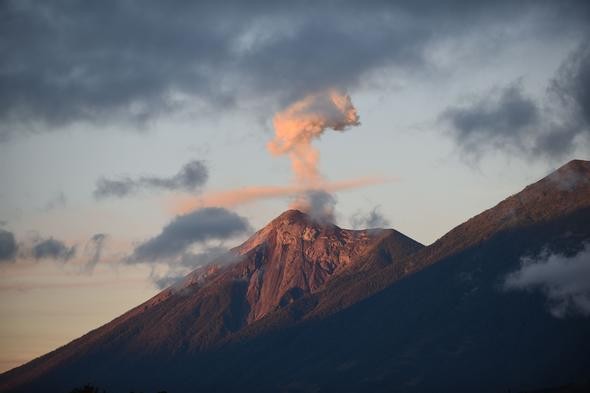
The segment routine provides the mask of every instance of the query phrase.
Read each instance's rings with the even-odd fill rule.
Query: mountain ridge
[[[371,281],[373,288],[358,289],[359,286],[366,286],[364,281],[358,281],[354,276],[346,282],[339,281],[342,292],[339,297],[359,299],[370,295],[406,275],[420,270],[450,255],[474,246],[483,241],[490,238],[493,234],[538,222],[547,221],[559,216],[568,214],[576,210],[590,207],[590,161],[572,160],[536,182],[527,186],[519,192],[508,197],[492,207],[472,217],[465,222],[452,229],[434,242],[410,257],[400,265],[392,265],[377,273],[369,273],[374,276],[365,281]],[[363,295],[345,296],[345,293],[354,290],[356,285],[358,291],[364,291]],[[323,308],[340,309],[334,302],[329,302]],[[554,206],[552,210],[545,209],[546,206]],[[405,270],[399,269],[402,264]],[[326,310],[318,310],[321,314]]]
[[[211,363],[215,359],[227,362],[236,370],[247,366],[255,376],[261,371],[248,361],[255,352],[260,366],[277,371],[279,358],[303,371],[292,373],[305,381],[319,378],[311,368],[298,363],[300,357],[335,362],[331,352],[345,351],[347,356],[371,363],[370,353],[358,346],[365,341],[377,356],[393,356],[379,349],[380,344],[369,337],[350,336],[347,331],[353,327],[356,334],[362,334],[364,328],[375,333],[375,339],[387,339],[385,333],[406,335],[413,340],[399,341],[399,345],[414,345],[422,339],[402,329],[396,319],[388,315],[389,303],[396,306],[391,310],[405,309],[409,319],[436,336],[422,321],[420,312],[439,318],[437,305],[457,291],[454,274],[477,276],[481,270],[494,273],[479,283],[488,287],[481,304],[501,304],[511,309],[517,306],[495,299],[494,277],[517,263],[520,255],[550,243],[574,246],[590,238],[590,162],[575,160],[456,227],[426,248],[394,230],[364,231],[344,230],[330,224],[317,223],[296,211],[286,211],[231,252],[244,258],[230,265],[205,268],[205,283],[188,281],[188,287],[196,290],[187,293],[171,287],[106,325],[53,352],[0,376],[0,389],[16,388],[29,381],[63,380],[75,370],[83,374],[91,372],[112,380],[111,373],[124,377],[110,368],[104,359],[122,362],[121,368],[125,370],[124,361],[144,357],[158,364],[164,359],[190,359],[191,364],[211,372],[200,384],[213,383],[221,376]],[[544,316],[536,297],[535,316],[541,325],[557,329],[552,321]],[[452,303],[465,300],[461,297],[447,304],[459,318],[469,318]],[[424,286],[438,274],[445,278],[433,281],[450,292]],[[282,374],[260,376],[273,387]],[[359,352],[332,347],[338,340],[346,343]],[[218,380],[229,391],[236,391],[233,381]],[[482,263],[496,254],[500,255],[502,263]],[[347,246],[351,241],[357,245],[341,255],[339,247]],[[488,317],[475,308],[471,312],[483,321]],[[359,313],[374,325],[359,324]],[[406,307],[403,300],[416,302],[416,309]],[[576,337],[583,335],[577,326],[570,326]],[[572,357],[586,364],[585,358],[571,352]],[[456,332],[446,329],[445,333],[459,340]],[[381,343],[392,353],[398,353],[390,344]],[[291,274],[287,266],[307,275]],[[481,345],[488,351],[494,346],[482,341]],[[360,366],[350,366],[366,373],[372,372]],[[286,345],[292,340],[300,342],[300,346]],[[529,298],[518,297],[518,306]],[[477,333],[480,325],[468,325]],[[331,376],[338,370],[324,369]],[[438,293],[437,297],[428,296],[427,291]],[[145,363],[146,370],[157,366]],[[257,296],[267,300],[257,304]],[[266,278],[272,285],[263,287]],[[511,318],[520,318],[516,310]],[[338,326],[345,327],[342,331],[333,330]],[[260,267],[271,268],[269,274]],[[301,352],[311,344],[309,352]],[[411,288],[421,288],[418,294]],[[412,351],[422,351],[418,345]],[[289,361],[283,356],[295,356]],[[569,348],[571,341],[563,341]]]

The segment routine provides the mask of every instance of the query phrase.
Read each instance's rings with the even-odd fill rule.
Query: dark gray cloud
[[[95,198],[100,199],[110,197],[124,197],[141,191],[150,190],[180,190],[189,192],[197,189],[206,183],[208,176],[208,169],[202,161],[194,160],[184,165],[178,173],[170,177],[142,176],[134,179],[129,177],[114,180],[112,179],[101,178],[96,183],[96,187],[93,194]]]
[[[353,215],[350,219],[351,226],[356,229],[375,228],[384,228],[389,226],[390,224],[389,220],[385,217],[382,214],[379,210],[381,206],[377,206],[367,213],[358,212]]]
[[[579,314],[590,317],[590,246],[586,246],[582,251],[572,257],[556,254],[542,255],[537,258],[527,258],[523,259],[521,268],[506,277],[504,285],[507,290],[541,290],[547,297],[551,314],[558,318],[562,318],[571,315]]]
[[[573,52],[560,68],[556,77],[551,84],[550,91],[561,99],[566,107],[571,108],[581,120],[590,125],[590,45],[586,40],[578,49]]]
[[[0,262],[15,260],[14,259],[18,250],[18,246],[15,240],[15,237],[13,233],[2,229],[0,229]]]
[[[449,122],[454,139],[463,152],[469,155],[479,155],[484,151],[491,149],[506,150],[519,150],[524,149],[527,143],[527,138],[539,122],[539,110],[536,103],[531,99],[524,96],[520,82],[501,89],[495,89],[476,101],[465,106],[448,108],[441,116],[441,120]]]
[[[499,1],[486,3],[463,1],[439,2],[435,0],[361,3],[349,1],[283,3],[266,1],[245,2],[239,1],[220,2],[102,1],[90,4],[72,1],[48,2],[20,0],[1,1],[0,56],[3,60],[0,75],[0,139],[6,139],[14,133],[50,130],[77,122],[129,121],[143,123],[162,114],[180,109],[197,101],[221,108],[229,106],[238,99],[250,97],[275,99],[279,106],[302,95],[328,86],[345,89],[356,86],[367,74],[390,67],[411,72],[432,68],[429,51],[439,43],[477,37],[487,44],[496,37],[506,43],[513,34],[535,34],[540,37],[577,32],[587,24],[589,6],[584,1],[532,2]],[[506,28],[517,23],[519,30]]]
[[[560,156],[573,150],[578,143],[590,143],[590,45],[587,40],[580,47],[575,50],[561,66],[548,89],[548,94],[551,105],[551,109],[555,114],[549,125],[550,129],[545,131],[536,141],[535,152],[542,152],[554,156]]]
[[[222,208],[203,208],[187,214],[178,216],[162,229],[160,234],[137,246],[127,261],[132,262],[156,262],[176,257],[181,254],[185,253],[190,246],[196,243],[201,243],[210,240],[225,240],[248,232],[250,228],[248,221],[235,213]]]
[[[562,65],[548,88],[548,93],[543,104],[528,97],[523,91],[520,81],[502,89],[495,89],[469,105],[452,107],[441,113],[440,120],[448,124],[452,136],[463,154],[468,158],[477,161],[486,151],[495,150],[511,153],[524,154],[530,157],[560,159],[580,145],[590,147],[590,69],[590,46],[585,43],[575,50]]]
[[[92,273],[98,262],[100,261],[104,245],[107,239],[107,235],[102,233],[97,233],[91,237],[85,246],[85,252],[89,257],[83,267],[83,271],[87,273]]]
[[[48,238],[50,239],[41,240],[36,243],[32,248],[32,254],[35,259],[50,259],[66,261],[74,257],[76,253],[76,246],[69,247],[61,241],[53,238]]]

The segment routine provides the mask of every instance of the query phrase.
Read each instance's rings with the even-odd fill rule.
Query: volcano
[[[581,382],[590,374],[590,319],[583,313],[557,318],[549,312],[547,294],[541,290],[508,291],[503,285],[507,276],[522,267],[522,259],[549,252],[570,257],[582,251],[590,240],[590,162],[575,160],[457,227],[427,247],[392,229],[348,230],[315,219],[295,209],[283,213],[241,245],[208,266],[196,270],[180,282],[109,323],[56,350],[0,376],[0,390],[18,392],[67,391],[90,382],[110,391],[229,392],[328,392],[521,391]]]

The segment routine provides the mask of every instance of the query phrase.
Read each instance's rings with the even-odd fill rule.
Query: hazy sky
[[[344,227],[390,226],[426,244],[573,158],[590,158],[590,7],[585,1],[503,1],[297,2],[88,2],[4,1],[0,6],[0,320],[0,372],[51,350],[113,318],[156,293],[163,286],[240,241],[304,196],[306,188],[327,191],[316,203],[333,205],[335,222]]]

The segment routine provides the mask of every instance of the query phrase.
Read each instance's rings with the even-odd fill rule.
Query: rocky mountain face
[[[590,162],[574,161],[452,230],[427,248],[394,230],[351,231],[316,222],[301,212],[288,210],[215,265],[199,269],[179,283],[104,326],[55,351],[0,376],[0,391],[64,391],[91,381],[111,391],[159,391],[191,392],[200,391],[238,392],[405,391],[522,391],[577,382],[590,371],[590,318],[581,316],[559,319],[549,313],[544,291],[505,291],[502,286],[506,276],[521,267],[521,258],[549,251],[566,255],[576,255],[590,239]]]
[[[361,231],[345,230],[331,224],[318,224],[306,215],[296,210],[291,210],[281,215],[241,246],[237,248],[234,252],[246,260],[237,278],[249,281],[246,294],[249,311],[247,318],[247,323],[261,319],[278,307],[283,307],[304,296],[319,291],[329,281],[346,271],[358,267],[367,251],[386,241],[395,243],[395,257],[400,260],[423,247],[418,243],[394,230],[383,230]]]
[[[425,246],[392,229],[350,230],[342,229],[332,224],[318,222],[299,210],[289,210],[279,216],[245,242],[211,264],[192,272],[180,283],[166,290],[145,304],[146,309],[180,294],[186,298],[199,297],[216,297],[220,288],[229,286],[241,292],[239,309],[243,310],[236,324],[238,328],[263,318],[269,313],[286,306],[298,299],[317,292],[333,279],[344,273],[364,268],[370,256],[377,249],[388,250],[387,263],[403,259]],[[375,268],[384,267],[382,260],[381,264],[375,263]]]
[[[320,223],[298,210],[289,210],[275,219],[245,242],[214,262],[191,273],[180,283],[163,291],[151,299],[116,319],[67,345],[24,366],[18,373],[24,372],[30,378],[34,378],[48,370],[67,364],[74,364],[86,355],[101,356],[105,353],[118,353],[120,357],[136,356],[171,355],[203,350],[218,345],[226,338],[273,312],[285,307],[299,299],[319,291],[330,281],[346,272],[364,268],[371,253],[382,248],[387,250],[387,263],[394,263],[421,249],[423,245],[392,229],[346,230],[329,223]]]

